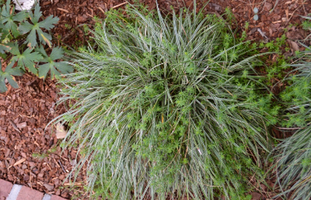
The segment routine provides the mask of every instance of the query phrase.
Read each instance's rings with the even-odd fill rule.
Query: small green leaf
[[[63,74],[73,72],[73,67],[65,62],[61,61],[62,62],[55,62],[55,60],[60,59],[63,57],[63,50],[59,47],[54,48],[49,57],[42,46],[39,47],[41,48],[37,48],[36,51],[41,53],[43,55],[43,59],[39,62],[47,62],[46,64],[40,65],[38,69],[39,73],[39,77],[45,79],[49,70],[50,70],[52,79],[57,78],[59,77],[62,72]]]
[[[0,93],[3,93],[7,91],[7,88],[5,83],[5,79],[3,77],[3,80],[0,74],[0,79],[1,77],[0,82]]]
[[[51,63],[45,63],[47,64],[39,65],[38,72],[39,70],[39,78],[41,78],[45,79],[49,70],[50,70],[50,67],[54,65],[52,64],[51,66]]]
[[[53,67],[51,64],[50,67],[51,77],[52,79],[57,78],[59,78],[61,74],[57,71],[55,67],[56,63],[54,61],[53,63]]]
[[[42,58],[41,62],[47,62],[49,61],[45,58],[48,58],[48,56],[44,48],[42,47],[44,46],[41,46],[36,48],[36,52],[38,52],[42,54],[43,56],[43,60]]]
[[[13,20],[19,22],[21,22],[28,18],[28,13],[23,10],[24,11],[21,11],[13,16]]]
[[[5,30],[10,31],[11,31],[14,37],[16,37],[20,35],[20,33],[18,30],[18,28],[16,22],[21,22],[26,19],[27,15],[25,12],[20,12],[16,14],[15,12],[15,8],[11,9],[10,1],[7,1],[6,5],[3,6],[1,14],[1,21],[4,26],[3,27]]]
[[[17,67],[13,68],[13,65],[16,63],[14,62],[10,62],[6,68],[5,71],[5,73],[15,76],[22,76],[24,72],[19,68]]]
[[[55,23],[56,25],[59,19],[56,17],[50,16],[44,20],[40,22],[39,21],[42,15],[41,10],[40,12],[40,7],[37,3],[34,13],[29,13],[30,23],[27,21],[21,25],[20,24],[19,30],[24,34],[30,32],[26,39],[26,44],[27,42],[29,47],[36,47],[37,45],[37,40],[38,38],[41,43],[46,44],[50,47],[52,46],[51,43],[52,36],[47,33],[44,32],[40,29],[45,28],[43,29],[49,30],[54,27]]]
[[[31,31],[27,37],[26,42],[27,43],[28,41],[28,47],[33,47],[37,46],[36,34],[36,30],[32,29],[34,30],[31,30]]]
[[[13,88],[18,88],[18,85],[14,79],[13,75],[14,76],[21,76],[23,73],[24,72],[17,67],[13,68],[13,65],[16,63],[14,62],[10,62],[6,68],[4,72],[1,69],[0,72],[0,93],[8,91],[5,83],[5,79],[7,79],[10,85],[11,84]]]
[[[55,27],[53,26],[58,23],[59,19],[58,17],[54,17],[51,15],[44,20],[40,22],[39,23],[39,27],[42,28],[46,28],[44,29],[49,30]]]
[[[50,34],[45,33],[40,29],[38,30],[37,31],[39,35],[39,39],[41,43],[46,44],[51,48],[52,47],[51,44],[50,40],[53,38],[49,35]]]
[[[42,15],[42,12],[40,11],[40,7],[38,2],[35,7],[34,14],[35,15],[31,15],[31,20],[33,23],[37,23]]]
[[[25,69],[26,66],[32,73],[37,74],[37,70],[35,67],[35,63],[33,62],[39,62],[43,57],[38,53],[40,52],[33,52],[32,53],[33,49],[27,48],[24,52],[20,53],[19,48],[17,43],[16,42],[12,48],[12,54],[15,55],[12,59],[13,62],[18,62],[17,66],[23,68],[21,69]]]
[[[65,74],[70,73],[72,73],[74,69],[73,68],[73,67],[65,62],[61,61],[62,62],[57,62],[56,61],[55,66],[61,73]]]
[[[13,76],[6,76],[7,79],[10,85],[14,88],[18,88],[18,84],[17,83],[13,78]]]
[[[11,51],[10,53],[14,55],[19,55],[20,54],[19,47],[17,42],[16,40],[13,44],[12,42]]]
[[[53,60],[59,59],[63,57],[63,49],[60,47],[57,47],[53,48],[53,49],[50,55],[50,58]]]
[[[4,44],[0,44],[0,53],[4,54],[5,52],[6,50],[7,52],[11,50],[11,47],[8,45]]]
[[[39,62],[43,57],[37,52],[33,52],[32,53],[33,49],[27,48],[23,53],[18,56],[18,66],[22,67],[23,68],[27,67],[31,73],[32,72],[33,74],[37,74],[37,69],[35,67],[35,62]]]
[[[31,24],[27,21],[23,23],[19,26],[19,30],[21,31],[22,34],[28,33],[31,29],[32,30],[33,25]]]

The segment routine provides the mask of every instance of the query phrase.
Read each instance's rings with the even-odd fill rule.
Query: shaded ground
[[[49,80],[44,81],[26,73],[24,76],[16,78],[20,86],[20,89],[10,89],[6,94],[0,94],[0,177],[15,183],[22,184],[47,193],[59,195],[66,198],[76,195],[83,199],[82,194],[71,192],[62,186],[62,182],[68,174],[74,164],[76,151],[65,151],[62,155],[55,135],[51,133],[50,129],[44,130],[48,122],[62,112],[64,108],[55,109],[55,103],[58,98],[55,83]],[[203,1],[197,0],[199,8],[206,4],[205,11],[222,14],[228,6],[236,17],[236,23],[232,25],[240,31],[246,30],[248,39],[267,42],[285,34],[291,51],[285,53],[290,56],[294,54],[294,50],[303,49],[297,41],[306,38],[308,33],[301,28],[302,19],[300,15],[306,16],[311,10],[310,0],[279,0],[277,5],[275,0],[219,0]],[[126,4],[124,0],[41,0],[41,7],[44,16],[54,15],[60,18],[59,24],[52,30],[55,45],[67,45],[71,47],[86,44],[87,38],[84,33],[83,25],[91,27],[94,23],[93,16],[104,18],[106,10],[120,8]],[[182,7],[191,6],[193,0],[158,0],[159,6],[163,12],[169,12],[171,6],[176,10]],[[253,199],[270,198],[274,195],[265,185],[256,185],[256,180],[250,180],[258,188],[252,193]],[[151,9],[157,8],[154,0],[140,0]],[[85,171],[77,180],[77,188],[81,186],[85,180]],[[259,20],[253,20],[253,10],[256,6],[259,10]],[[249,23],[248,29],[244,29],[247,22]],[[273,181],[269,181],[269,185],[273,186]]]

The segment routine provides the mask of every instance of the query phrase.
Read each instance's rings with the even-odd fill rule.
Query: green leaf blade
[[[36,30],[32,29],[28,36],[27,37],[25,43],[29,42],[28,43],[27,46],[32,47],[32,48],[37,46],[36,34]]]
[[[27,33],[31,30],[32,30],[33,25],[31,24],[27,21],[23,23],[19,26],[18,30],[19,29],[22,33],[22,34],[26,34]]]
[[[57,62],[55,63],[55,67],[63,74],[72,73],[74,70],[74,68],[70,65],[65,62],[61,61],[62,62]]]
[[[50,70],[51,66],[53,66],[53,63],[47,63],[42,65],[41,66],[40,64],[38,69],[39,75],[38,74],[39,78],[41,78],[45,79],[49,70]]]
[[[5,82],[5,78],[2,79],[1,74],[0,77],[0,93],[3,93],[7,91],[7,88]]]
[[[38,2],[35,7],[34,14],[32,17],[31,21],[35,24],[38,23],[39,20],[42,15],[42,12],[40,11],[40,7]]]
[[[28,14],[24,11],[20,11],[20,12],[13,16],[13,20],[19,22],[21,22],[25,20],[26,18],[27,20]]]
[[[63,51],[61,47],[55,47],[54,49],[53,47],[52,53],[51,51],[50,57],[52,60],[56,60],[59,59],[63,57]]]
[[[46,28],[44,29],[49,30],[53,28],[54,28],[55,24],[57,24],[59,20],[59,18],[57,17],[53,17],[51,14],[49,17],[44,20],[40,22],[39,23],[39,27],[42,28]]]
[[[14,88],[18,88],[19,87],[17,82],[13,79],[13,76],[9,75],[7,75],[6,78],[11,86]]]

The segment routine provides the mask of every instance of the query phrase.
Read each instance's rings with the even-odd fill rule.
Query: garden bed
[[[75,183],[77,190],[71,191],[65,187],[72,185],[67,181],[64,185],[63,181],[77,161],[75,160],[76,150],[66,150],[62,153],[56,136],[49,126],[45,131],[47,124],[54,118],[66,110],[62,105],[56,109],[55,104],[58,99],[58,91],[54,81],[48,79],[44,81],[33,75],[27,74],[16,78],[20,88],[16,89],[10,87],[6,93],[0,94],[0,178],[16,183],[25,185],[46,193],[59,195],[66,198],[78,197],[79,200],[85,198],[83,188],[86,179],[84,169]],[[259,42],[261,41],[268,42],[280,37],[285,33],[287,45],[291,48],[286,52],[284,46],[282,50],[286,56],[292,56],[297,51],[305,49],[298,42],[306,38],[310,33],[302,29],[302,17],[311,13],[311,4],[302,0],[279,0],[276,6],[274,0],[258,1],[260,0],[240,1],[212,0],[207,3],[205,10],[208,13],[216,13],[220,15],[226,12],[228,6],[235,17],[233,28],[237,28],[239,32],[246,31],[248,39]],[[94,17],[104,18],[106,10],[113,9],[121,9],[126,3],[121,0],[94,0],[90,1],[78,0],[74,1],[68,0],[40,0],[42,14],[46,17],[53,15],[59,17],[59,22],[52,31],[53,43],[57,45],[62,45],[74,48],[87,44],[88,38],[83,30],[86,25],[91,29],[95,22]],[[188,0],[183,1],[159,0],[159,9],[164,12],[170,12],[172,6],[177,12],[180,8],[191,6],[192,1]],[[251,194],[254,200],[262,198],[270,198],[275,194],[263,185],[259,185]],[[146,0],[141,2],[151,10],[156,8],[156,1]],[[259,9],[259,17],[257,21],[253,20],[255,6]],[[207,1],[198,1],[198,8],[202,7]],[[273,54],[268,57],[272,61],[277,58]],[[257,180],[250,180],[255,186]],[[309,41],[304,41],[304,44],[310,45]],[[270,180],[270,187],[274,184]]]

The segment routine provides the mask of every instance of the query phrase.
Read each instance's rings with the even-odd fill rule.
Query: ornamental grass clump
[[[146,197],[153,199],[178,199],[182,197],[189,199],[210,199],[223,196],[232,199],[243,197],[247,189],[246,185],[251,175],[260,178],[261,154],[269,150],[269,145],[261,98],[267,91],[261,84],[254,68],[259,63],[256,59],[256,55],[252,55],[248,43],[243,43],[236,39],[225,21],[213,15],[206,15],[186,10],[164,16],[157,9],[151,12],[140,7],[128,6],[124,12],[110,11],[102,24],[97,24],[94,33],[94,46],[90,45],[74,55],[73,63],[77,71],[68,75],[60,82],[63,86],[61,102],[70,101],[74,102],[70,109],[55,121],[65,123],[70,127],[66,139],[65,146],[78,143],[82,158],[76,169],[88,160],[88,188],[97,194],[109,199],[142,199]]]
[[[300,58],[296,64],[293,64],[294,70],[289,74],[293,75],[287,79],[292,82],[292,85],[287,88],[282,94],[283,101],[286,102],[289,108],[285,117],[286,119],[284,125],[290,130],[295,131],[294,135],[286,139],[276,147],[274,152],[276,165],[275,170],[281,191],[278,196],[284,196],[289,199],[297,200],[302,199],[310,199],[311,195],[310,191],[311,185],[311,124],[310,126],[311,118],[311,89],[310,85],[311,81],[311,49],[309,46],[305,51],[300,53]]]

